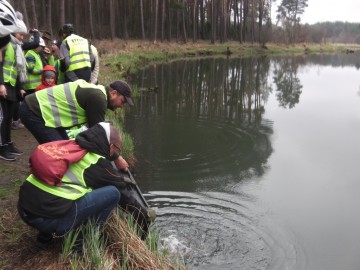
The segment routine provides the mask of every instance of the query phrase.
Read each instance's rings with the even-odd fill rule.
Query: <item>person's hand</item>
[[[22,89],[20,91],[20,96],[23,98],[26,93],[26,91]]]
[[[7,90],[5,86],[4,85],[0,85],[0,96],[5,98],[7,95]]]
[[[120,156],[114,161],[114,162],[117,168],[121,170],[125,171],[127,170],[129,166],[125,159]]]
[[[80,128],[71,130],[66,130],[67,135],[69,139],[75,139],[78,134],[88,129],[86,125],[81,126]]]

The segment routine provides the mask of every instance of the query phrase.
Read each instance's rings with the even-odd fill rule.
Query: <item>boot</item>
[[[48,247],[53,241],[53,239],[52,235],[47,233],[39,232],[39,233],[36,240],[36,246],[43,249]]]
[[[0,148],[0,158],[5,160],[8,161],[14,161],[16,160],[15,156],[11,153],[9,152],[8,147],[7,145],[1,145]]]
[[[14,144],[13,142],[9,142],[8,144],[7,142],[7,148],[9,152],[10,153],[14,155],[21,155],[24,153],[18,149]]]

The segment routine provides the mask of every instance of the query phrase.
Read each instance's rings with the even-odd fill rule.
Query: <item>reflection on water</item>
[[[271,89],[267,85],[267,74],[269,70],[269,59],[243,59],[230,62],[211,59],[191,62],[177,62],[171,65],[162,65],[142,74],[140,80],[144,82],[140,87],[141,95],[136,106],[136,113],[128,115],[126,129],[130,131],[137,131],[132,134],[135,140],[137,157],[141,163],[141,173],[144,180],[150,181],[145,189],[190,191],[195,190],[220,190],[228,183],[233,181],[238,182],[250,176],[262,175],[266,169],[266,161],[272,151],[269,138],[272,132],[272,122],[261,117],[265,100],[262,95],[266,96]],[[146,91],[146,85],[150,87],[159,86],[159,92]],[[219,186],[219,180],[223,185]]]
[[[191,269],[337,269],[351,269],[356,263],[353,254],[355,249],[336,247],[331,236],[336,228],[344,229],[343,234],[337,234],[337,242],[341,243],[353,235],[342,225],[351,213],[349,209],[360,201],[351,196],[351,203],[335,204],[333,193],[343,191],[340,201],[344,202],[349,198],[348,189],[339,184],[338,179],[343,179],[344,186],[360,187],[353,179],[350,165],[360,156],[355,138],[360,136],[356,115],[360,115],[359,102],[343,86],[358,67],[359,54],[337,56],[303,56],[282,58],[215,59],[184,61],[152,67],[143,71],[136,80],[141,94],[134,107],[126,115],[126,129],[134,139],[138,164],[135,172],[140,186],[158,215],[155,225],[160,232],[163,244],[179,256],[183,257]],[[334,259],[327,259],[339,250],[349,255]],[[342,213],[340,221],[332,214],[335,209]],[[360,221],[356,219],[347,228],[354,228]],[[342,177],[335,168],[341,169],[342,174],[350,177]],[[351,246],[358,246],[352,241]]]

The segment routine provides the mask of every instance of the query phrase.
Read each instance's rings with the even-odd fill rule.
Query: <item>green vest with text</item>
[[[70,63],[68,68],[67,68],[66,72],[68,72],[82,68],[87,67],[91,68],[90,53],[90,45],[88,41],[88,40],[74,34],[73,34],[69,36],[62,42],[66,42],[68,46],[69,50]]]
[[[16,58],[14,46],[10,41],[5,51],[5,55],[3,63],[3,70],[4,82],[7,83],[11,84],[13,86],[17,85],[16,84],[17,77],[18,73],[16,67]]]
[[[43,68],[43,66],[42,61],[40,56],[37,52],[33,50],[28,50],[25,56],[26,57],[27,57],[31,56],[35,58],[35,65],[32,72],[27,72],[27,76],[28,78],[26,82],[25,82],[23,86],[24,90],[34,90],[35,88],[41,84],[41,72]]]
[[[104,94],[107,100],[106,89],[101,85],[94,85],[82,80],[79,80],[67,83],[44,89],[45,90],[34,92],[39,103],[42,116],[45,122],[45,126],[53,128],[62,127],[68,128],[86,123],[87,119],[85,110],[81,108],[76,98],[75,92],[79,88],[96,88]]]
[[[44,191],[52,194],[56,196],[71,200],[76,200],[82,197],[93,190],[87,186],[84,179],[84,174],[85,170],[98,161],[98,160],[103,157],[94,153],[88,152],[80,161],[75,163],[71,164],[69,168],[66,172],[61,181],[61,186],[54,186],[47,184],[36,177],[32,173],[26,180],[35,186]]]

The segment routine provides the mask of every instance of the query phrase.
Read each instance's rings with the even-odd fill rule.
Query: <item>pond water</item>
[[[356,54],[301,56],[272,58],[212,59],[184,61],[152,66],[133,79],[132,84],[137,83],[141,94],[135,101],[135,106],[126,113],[125,129],[134,139],[137,162],[136,173],[137,182],[157,214],[155,225],[160,234],[161,242],[173,254],[184,259],[190,269],[358,269],[360,262],[360,218],[358,209],[360,205],[360,73],[359,69],[360,55]]]

